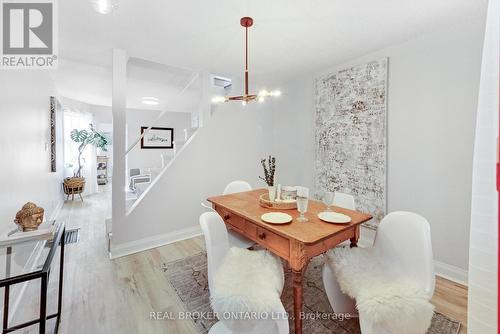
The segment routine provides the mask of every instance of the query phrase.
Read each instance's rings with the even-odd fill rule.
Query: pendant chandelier
[[[213,103],[217,103],[233,101],[241,101],[244,106],[249,102],[256,100],[263,103],[266,97],[276,97],[281,95],[281,91],[277,90],[272,91],[262,90],[257,94],[249,94],[249,82],[248,59],[248,28],[253,25],[253,19],[250,17],[241,17],[240,22],[241,26],[245,28],[245,61],[244,84],[244,94],[237,96],[218,96],[213,98],[212,101]]]

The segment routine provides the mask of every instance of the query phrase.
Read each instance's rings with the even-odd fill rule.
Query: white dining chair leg
[[[357,317],[358,313],[356,308],[355,301],[347,295],[342,292],[340,286],[334,273],[330,266],[326,263],[323,267],[323,271],[322,276],[326,294],[328,298],[334,312],[340,314],[349,314],[351,318],[353,317]]]
[[[359,316],[359,320],[361,332],[361,334],[392,334],[379,325],[376,324],[368,320],[361,314]]]
[[[275,311],[273,315],[276,320],[276,321],[278,332],[276,333],[281,334],[289,334],[289,330],[290,330],[289,326],[288,315],[283,305],[281,304],[280,304],[278,309]]]
[[[233,332],[226,327],[223,322],[219,321],[218,321],[211,327],[208,333],[209,334],[233,334]]]

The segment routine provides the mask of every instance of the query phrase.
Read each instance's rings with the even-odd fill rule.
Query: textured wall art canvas
[[[371,214],[375,217],[367,224],[376,227],[385,214],[386,208],[386,138],[387,86],[387,69],[388,61],[387,58],[370,62],[316,78],[315,82],[316,136],[315,186],[317,191],[338,191],[351,194],[355,197],[357,209]]]

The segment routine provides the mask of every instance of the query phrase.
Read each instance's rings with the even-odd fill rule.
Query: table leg
[[[298,271],[292,269],[293,279],[293,285],[294,307],[294,322],[295,334],[302,334],[302,322],[303,300],[303,278],[305,269]]]
[[[4,294],[4,303],[3,324],[3,330],[4,332],[8,329],[9,308],[10,286],[6,284]],[[6,277],[10,277],[11,265],[12,247],[8,246],[6,250]]]
[[[59,324],[61,316],[62,310],[63,285],[64,273],[64,262],[65,240],[65,235],[66,233],[65,228],[62,233],[60,244],[60,258],[59,279],[58,301],[57,309],[57,313],[58,315],[56,321],[57,321],[56,328],[55,332],[57,333],[59,328]]]
[[[47,300],[48,278],[48,273],[43,273],[41,277],[41,284],[40,305],[40,314],[39,333],[41,334],[45,334],[46,329],[47,307]]]
[[[359,225],[355,227],[355,233],[353,238],[350,238],[350,246],[351,248],[356,247],[360,236],[360,227]]]

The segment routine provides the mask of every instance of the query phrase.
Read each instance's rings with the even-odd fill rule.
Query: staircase
[[[173,155],[161,155],[162,165],[160,168],[150,168],[145,170],[145,175],[150,175],[150,182],[138,183],[135,192],[127,192],[127,216],[139,205],[143,198],[147,195],[151,188],[155,186],[156,182],[162,177],[169,168],[188,146],[191,141],[196,135],[199,128],[192,127],[188,129],[184,129],[184,139],[175,141],[173,143]]]
[[[127,91],[128,71],[131,61],[125,51],[114,49],[113,54],[113,140],[115,145],[114,164],[116,170],[114,174],[112,219],[106,221],[106,230],[109,240],[109,251],[112,258],[126,255],[134,252],[164,244],[197,233],[198,227],[196,220],[191,218],[181,220],[195,224],[185,228],[177,226],[180,220],[176,220],[176,211],[181,209],[176,200],[179,191],[186,197],[183,185],[190,183],[191,174],[183,172],[192,166],[184,162],[193,160],[193,155],[197,156],[200,144],[214,141],[209,139],[194,140],[211,119],[211,96],[224,94],[218,87],[214,87],[210,73],[175,69],[167,74],[168,78],[164,80],[162,65],[154,64],[150,66],[150,62],[141,60],[135,62],[136,68],[147,67],[148,75],[154,78],[154,83],[162,82],[155,88],[170,89],[169,94],[162,95],[153,89],[151,94],[160,94],[167,103],[157,117],[144,122],[141,126],[156,127],[160,126],[169,127],[168,112],[181,110],[190,113],[191,120],[184,129],[175,128],[175,134],[183,134],[173,139],[173,149],[166,152],[162,150],[163,155],[153,150],[145,150],[141,151],[144,156],[135,155],[130,163],[137,165],[128,167],[129,153],[133,150],[140,150],[141,139],[145,133],[127,142],[128,131],[136,131],[136,124],[127,130],[127,117],[123,116],[127,109]],[[147,167],[148,163],[154,167],[142,168],[138,174],[148,174],[150,179],[145,182],[137,183],[135,192],[130,190],[130,169],[142,166]],[[172,93],[172,85],[179,88],[175,94]],[[196,186],[204,183],[199,181],[191,181]],[[124,154],[120,155],[120,147],[125,147]],[[213,129],[210,133],[222,133]],[[197,208],[186,210],[193,213]],[[185,101],[190,102],[186,108]],[[154,232],[159,229],[163,231]]]

